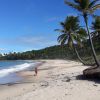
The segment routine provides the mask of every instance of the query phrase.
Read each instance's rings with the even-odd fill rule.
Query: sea
[[[22,77],[19,76],[15,73],[17,72],[25,70],[30,70],[34,69],[35,66],[39,63],[41,63],[33,60],[13,60],[15,61],[11,60],[9,61],[7,60],[5,61],[0,61],[0,84],[5,84],[12,83],[22,80]]]

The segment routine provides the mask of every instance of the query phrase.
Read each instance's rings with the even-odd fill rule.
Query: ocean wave
[[[22,64],[13,66],[9,67],[11,68],[5,69],[0,70],[0,77],[3,77],[11,73],[17,72],[23,70],[24,70],[32,66],[35,66],[36,63],[26,63]]]

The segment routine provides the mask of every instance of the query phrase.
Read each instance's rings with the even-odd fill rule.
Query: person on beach
[[[35,72],[34,76],[37,76],[38,71],[36,66],[35,68]]]
[[[40,62],[35,68],[34,70],[35,72],[34,76],[37,76],[38,72],[38,67],[42,65],[44,62]]]

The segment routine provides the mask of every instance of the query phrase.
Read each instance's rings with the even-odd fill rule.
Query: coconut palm
[[[86,25],[87,31],[89,38],[91,49],[93,53],[93,56],[97,66],[100,66],[100,64],[97,58],[95,50],[93,44],[91,36],[88,25],[88,15],[92,13],[96,10],[100,8],[100,4],[97,2],[100,0],[72,0],[75,2],[71,2],[67,0],[65,0],[65,3],[69,6],[70,6],[75,9],[82,13],[82,15],[84,18],[85,23]]]
[[[78,17],[70,16],[68,17],[67,17],[65,21],[60,23],[62,27],[62,31],[61,29],[57,29],[55,30],[61,33],[61,34],[58,38],[58,43],[59,41],[61,45],[66,44],[67,44],[72,48],[73,47],[75,51],[80,62],[82,62],[85,66],[86,64],[81,58],[79,55],[79,54],[76,48],[76,45],[78,45],[82,46],[82,42],[85,38],[86,40],[86,31],[82,28],[80,28],[79,23]]]

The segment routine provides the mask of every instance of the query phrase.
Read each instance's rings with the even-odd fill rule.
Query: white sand
[[[46,61],[43,65],[39,67],[40,71],[38,72],[38,76],[34,77],[34,72],[28,72],[30,71],[18,73],[20,75],[26,78],[25,79],[21,84],[16,84],[9,86],[0,86],[0,100],[100,100],[100,82],[91,81],[79,79],[76,79],[76,75],[77,76],[83,73],[81,72],[88,67],[84,66],[81,65],[83,64],[78,63],[78,62],[62,60],[44,60]]]

